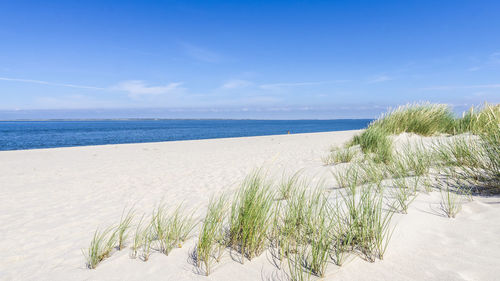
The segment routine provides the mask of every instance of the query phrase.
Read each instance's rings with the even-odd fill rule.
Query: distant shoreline
[[[240,119],[236,118],[103,118],[96,118],[98,119],[86,118],[82,119],[76,118],[78,119],[11,119],[13,120],[7,119],[0,120],[0,122],[53,122],[92,121],[167,121],[171,120],[176,121],[191,121],[189,120],[198,121],[322,121],[345,120],[347,121],[352,120],[376,120],[373,118],[340,118],[318,119],[264,119],[244,118]]]
[[[244,119],[99,119],[92,120],[72,119],[53,119],[51,120],[10,121],[0,121],[0,150],[21,150],[30,149],[98,145],[132,143],[140,143],[226,138],[309,133],[365,129],[373,119],[343,119],[321,120],[266,120]]]

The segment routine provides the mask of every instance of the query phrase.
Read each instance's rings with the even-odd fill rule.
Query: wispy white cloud
[[[483,84],[481,85],[451,85],[441,86],[437,86],[422,88],[422,90],[448,90],[467,89],[491,89],[500,88],[500,84]]]
[[[156,86],[151,86],[147,85],[144,81],[139,80],[135,80],[123,81],[115,85],[107,87],[101,87],[81,85],[64,83],[56,83],[47,81],[28,79],[9,78],[5,77],[0,77],[0,81],[9,81],[23,83],[39,84],[51,86],[61,87],[65,87],[83,89],[97,90],[104,91],[118,91],[127,92],[129,96],[134,98],[142,96],[151,95],[159,95],[166,94],[183,89],[181,87],[182,83],[178,82],[175,82],[164,85]]]
[[[182,48],[183,48],[185,53],[192,58],[193,58],[200,61],[214,63],[214,62],[218,62],[222,59],[220,55],[216,53],[201,47],[197,46],[187,43],[181,43]]]
[[[170,84],[159,86],[151,86],[147,85],[144,81],[138,80],[132,80],[126,81],[121,82],[114,86],[110,87],[111,90],[118,91],[123,91],[128,93],[130,97],[137,97],[149,95],[159,95],[168,94],[180,90],[182,83],[178,82],[168,83]]]
[[[221,87],[221,88],[226,89],[231,89],[244,88],[253,85],[253,83],[251,82],[246,80],[234,79],[235,80],[230,80],[224,83]]]
[[[98,90],[104,90],[107,88],[92,86],[80,85],[72,84],[60,83],[56,83],[45,81],[40,80],[24,79],[2,77],[1,77],[0,76],[0,80],[4,81],[8,81],[25,83],[40,84],[53,86],[57,86],[75,88],[85,89]]]
[[[387,75],[378,75],[369,80],[368,83],[379,83],[388,81],[393,80],[394,80],[394,78]]]
[[[330,84],[346,82],[349,82],[349,80],[336,80],[332,81],[326,81],[306,82],[297,82],[283,83],[263,84],[259,86],[262,89],[278,89],[290,87],[312,86],[317,85]]]

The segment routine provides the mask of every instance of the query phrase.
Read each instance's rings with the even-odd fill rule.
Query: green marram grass
[[[331,149],[329,154],[322,158],[322,160],[325,165],[329,165],[343,163],[347,163],[353,161],[356,157],[358,155],[359,151],[354,148],[356,147],[352,147],[342,148],[335,147]]]
[[[420,177],[406,178],[402,177],[398,177],[393,179],[393,188],[391,192],[394,199],[393,206],[392,204],[393,209],[398,211],[407,215],[409,206],[415,199],[417,194],[417,190]]]
[[[500,122],[500,104],[495,105],[486,103],[483,106],[478,108],[472,107],[465,113],[463,115],[461,119],[457,120],[456,128],[457,132],[461,133],[470,132],[474,134],[487,134],[496,131]]]
[[[148,261],[151,255],[152,251],[152,244],[155,239],[154,225],[151,223],[145,228],[144,228],[142,233],[140,237],[142,238],[142,250],[141,257],[144,262]]]
[[[454,115],[450,107],[445,104],[432,104],[427,102],[423,103],[408,104],[389,111],[373,122],[368,127],[372,129],[378,128],[387,134],[395,135],[403,133],[413,133],[424,136],[429,136],[446,133],[454,133],[455,119]]]
[[[117,231],[118,249],[119,250],[121,251],[125,246],[126,241],[129,235],[129,230],[131,226],[132,222],[134,218],[134,212],[133,208],[130,208],[125,214],[125,208],[123,211],[121,216],[120,221],[117,227]]]
[[[159,252],[168,255],[173,248],[177,247],[181,247],[183,242],[187,239],[189,235],[195,227],[196,223],[193,217],[194,212],[191,212],[191,215],[185,215],[182,211],[182,204],[177,207],[173,212],[168,212],[163,204],[160,204],[153,213],[151,222],[152,230],[154,234],[154,240],[156,240]]]
[[[289,176],[287,176],[283,175],[278,187],[279,199],[284,200],[288,199],[294,190],[297,188],[300,183],[301,170],[300,170]]]
[[[392,141],[386,131],[377,127],[373,127],[370,125],[364,132],[359,135],[356,135],[348,145],[349,146],[359,145],[361,149],[364,154],[369,156],[373,160],[378,163],[387,163],[391,161],[392,155]]]
[[[131,250],[130,257],[135,259],[136,258],[138,254],[138,250],[142,247],[142,244],[144,241],[142,236],[144,231],[141,227],[142,227],[142,223],[144,219],[144,215],[142,215],[141,218],[137,224],[135,230],[133,238],[132,246]]]
[[[445,214],[450,218],[455,218],[455,217],[461,209],[461,195],[447,186],[446,188],[441,190],[441,196],[442,200],[441,203],[441,207]]]
[[[110,227],[101,231],[97,230],[95,231],[89,247],[84,254],[86,261],[87,267],[90,269],[95,269],[100,262],[109,257],[113,249],[116,242],[117,233],[115,227]]]
[[[392,233],[390,227],[390,223],[393,213],[384,211],[383,204],[383,196],[375,190],[369,186],[357,189],[357,193],[348,192],[342,195],[343,205],[339,210],[343,210],[341,217],[342,223],[349,227],[347,229],[348,234],[344,235],[349,237],[351,245],[348,245],[354,250],[356,250],[363,254],[367,260],[373,262],[377,258],[383,258],[387,245]]]
[[[272,206],[274,202],[274,195],[271,189],[271,185],[266,180],[260,171],[256,171],[247,176],[232,202],[229,224],[229,237],[230,243],[233,248],[241,253],[241,262],[244,263],[245,258],[251,259],[259,255],[266,247],[268,234],[270,227]]]
[[[196,248],[196,258],[197,266],[201,268],[204,267],[205,274],[208,276],[211,272],[213,263],[219,261],[226,245],[225,237],[226,239],[224,225],[227,215],[227,205],[225,196],[222,196],[216,199],[212,198],[209,203],[206,215],[201,228]]]

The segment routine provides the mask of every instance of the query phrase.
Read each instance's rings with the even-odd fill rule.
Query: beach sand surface
[[[289,174],[302,168],[305,176],[324,179],[329,185],[333,180],[331,172],[335,167],[323,165],[321,159],[332,145],[342,145],[360,131],[334,132],[170,142],[79,147],[0,152],[0,280],[251,280],[287,280],[285,273],[272,265],[270,253],[266,252],[259,257],[241,264],[226,253],[220,263],[216,264],[211,275],[207,277],[199,273],[189,257],[196,241],[196,236],[168,255],[153,253],[147,262],[129,258],[130,248],[115,252],[94,270],[87,269],[82,250],[87,248],[96,228],[104,228],[118,222],[124,208],[134,206],[137,214],[149,216],[155,206],[161,202],[172,208],[180,204],[198,214],[203,214],[211,196],[234,193],[245,176],[257,168],[262,168],[271,175]],[[440,208],[440,192],[419,195],[410,207],[407,215],[396,214],[393,221],[395,229],[384,259],[371,263],[353,255],[342,268],[330,263],[325,280],[498,280],[500,273],[500,197],[478,197],[464,203],[462,210],[455,219],[446,218]]]

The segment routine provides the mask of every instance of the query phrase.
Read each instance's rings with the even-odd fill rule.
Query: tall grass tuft
[[[229,224],[229,237],[231,246],[241,253],[241,262],[244,263],[245,256],[250,260],[254,257],[259,255],[266,247],[267,237],[270,226],[272,205],[274,201],[273,198],[274,194],[270,191],[270,184],[266,182],[259,170],[247,176],[240,189],[237,193],[232,203]]]
[[[296,189],[299,183],[300,175],[301,175],[301,171],[300,170],[289,176],[287,177],[283,175],[280,183],[279,186],[278,193],[279,191],[279,199],[285,200],[289,198],[294,189]]]
[[[116,240],[116,231],[113,227],[109,227],[102,231],[96,230],[91,241],[90,245],[88,249],[84,254],[86,261],[87,267],[90,269],[95,269],[100,262],[109,256],[114,247]]]
[[[416,198],[418,185],[420,177],[408,178],[401,177],[393,178],[393,186],[392,195],[395,200],[392,207],[402,213],[407,215],[409,206],[414,200]]]
[[[130,257],[134,259],[137,257],[138,251],[139,249],[142,245],[143,241],[144,241],[142,236],[143,234],[143,230],[141,227],[144,217],[144,215],[143,215],[137,224],[136,227],[133,239],[132,247]]]
[[[458,137],[448,142],[439,142],[436,146],[441,164],[441,169],[447,177],[450,185],[461,188],[469,187],[477,192],[489,194],[496,194],[500,193],[500,124],[497,124],[497,130],[492,130],[475,137],[471,136],[464,136]]]
[[[376,162],[389,163],[392,157],[392,142],[389,136],[404,133],[414,133],[425,136],[429,136],[437,134],[452,133],[456,131],[455,127],[456,123],[453,113],[447,105],[441,104],[418,103],[414,104],[408,104],[397,108],[386,113],[371,123],[363,133],[354,137],[349,144],[350,146],[355,145],[360,145],[364,154],[371,154]]]
[[[125,247],[125,243],[129,235],[129,230],[131,226],[132,221],[134,217],[134,210],[131,208],[126,214],[124,209],[121,216],[120,221],[117,227],[118,251],[119,249],[120,251]]]
[[[452,190],[448,186],[443,190],[442,188],[441,193],[442,200],[441,203],[441,207],[442,209],[449,218],[455,218],[455,217],[461,209],[461,195],[458,193]]]
[[[362,152],[371,156],[374,161],[378,163],[389,163],[392,157],[392,141],[389,137],[389,134],[384,130],[378,127],[373,127],[370,125],[362,134],[354,136],[352,140],[349,144],[349,146],[360,145]]]
[[[358,189],[359,194],[353,193],[348,193],[342,196],[344,205],[342,217],[343,223],[347,225],[348,236],[351,243],[351,247],[360,251],[365,256],[367,260],[373,262],[377,258],[383,259],[386,248],[392,234],[390,227],[390,223],[393,213],[383,211],[383,198],[381,194],[373,191],[369,186]]]
[[[436,152],[437,158],[445,167],[453,166],[464,167],[471,167],[479,165],[481,161],[481,156],[482,152],[480,151],[481,147],[478,143],[479,138],[473,136],[467,135],[461,135],[445,141],[439,141],[434,143],[434,148]]]
[[[144,262],[148,261],[151,254],[152,246],[152,244],[155,238],[155,234],[153,228],[153,223],[150,223],[143,231],[141,236],[142,238],[142,252],[141,257]]]
[[[225,239],[224,222],[226,218],[226,212],[227,206],[225,197],[222,196],[216,200],[212,198],[209,203],[207,213],[203,222],[196,247],[197,266],[201,268],[203,264],[206,275],[209,275],[214,261],[218,262],[222,255],[222,251],[225,246]]]
[[[330,153],[322,159],[322,160],[325,165],[329,165],[342,163],[346,163],[350,162],[355,158],[359,151],[352,147],[342,148],[338,148],[336,147],[331,149]]]
[[[181,210],[182,208],[182,204],[177,207],[173,212],[169,213],[163,204],[160,204],[153,213],[151,222],[152,230],[160,252],[168,255],[174,247],[181,247],[183,242],[185,241],[193,229],[196,223],[193,217],[194,212],[189,215],[184,215]]]
[[[308,241],[310,245],[310,254],[307,259],[311,273],[319,277],[324,277],[327,266],[333,240],[331,236],[332,222],[329,212],[330,210],[325,199],[318,198],[317,204],[319,204],[318,209],[311,215],[309,226]]]
[[[432,104],[427,102],[423,103],[408,104],[397,108],[386,113],[369,125],[372,128],[378,128],[389,134],[412,133],[427,136],[444,133],[453,133],[455,121],[453,113],[449,106],[445,104]]]
[[[319,182],[316,186],[311,186],[311,181],[304,181],[301,186],[294,191],[286,203],[282,205],[282,213],[278,220],[275,221],[276,233],[274,237],[280,260],[287,259],[289,273],[292,280],[303,280],[308,279],[310,275],[315,275],[320,277],[324,276],[328,263],[333,241],[331,236],[333,223],[328,199],[324,193],[323,182]]]
[[[346,260],[347,255],[353,244],[353,236],[354,234],[351,227],[347,222],[349,222],[349,218],[346,217],[344,210],[340,207],[339,202],[336,202],[335,208],[331,214],[332,218],[332,237],[333,235],[332,249],[334,257],[334,261],[337,266],[342,266]]]
[[[474,134],[487,134],[497,129],[498,124],[500,124],[500,104],[496,104],[496,105],[485,103],[482,108],[476,109],[473,107],[470,108],[468,112],[464,113],[461,119],[457,120],[456,129],[457,132],[460,133],[470,132]]]

